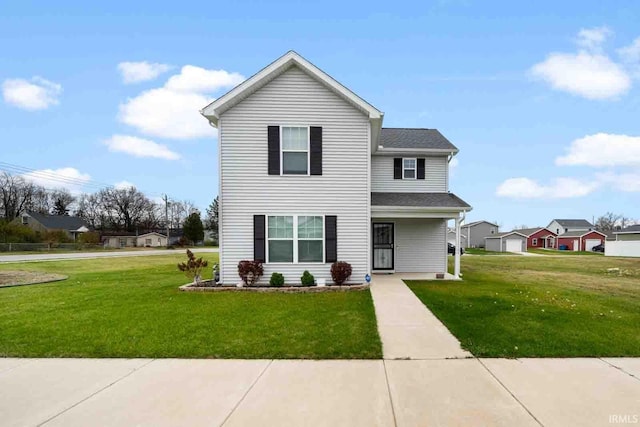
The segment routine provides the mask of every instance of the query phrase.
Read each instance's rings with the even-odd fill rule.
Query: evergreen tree
[[[195,211],[189,215],[185,221],[183,227],[184,237],[190,241],[194,244],[204,239],[204,227],[199,212]]]

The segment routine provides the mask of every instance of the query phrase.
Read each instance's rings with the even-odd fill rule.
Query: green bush
[[[281,273],[273,272],[270,279],[269,284],[270,286],[279,287],[283,286],[285,282],[284,277]]]
[[[306,269],[301,277],[301,282],[303,286],[313,286],[315,283],[315,279],[313,275],[307,270]]]

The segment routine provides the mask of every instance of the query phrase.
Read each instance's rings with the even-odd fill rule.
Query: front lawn
[[[576,256],[580,255],[593,256],[604,256],[604,253],[591,251],[574,251],[564,250],[546,249],[530,248],[526,251],[533,253],[545,255],[568,256]]]
[[[461,342],[464,348],[481,357],[567,357],[640,356],[640,259],[600,257],[539,257],[462,257],[463,282],[429,282],[407,281],[408,285],[416,294]],[[620,271],[607,272],[612,267]]]
[[[1,270],[36,270],[68,275],[70,279],[55,283],[0,289],[0,356],[27,357],[101,357],[258,358],[380,358],[382,353],[370,291],[309,294],[245,293],[199,293],[178,291],[178,286],[188,281],[175,265],[184,259],[184,254],[147,257],[81,260],[0,265]],[[217,261],[217,254],[200,254],[211,263]],[[212,275],[209,268],[206,279]]]

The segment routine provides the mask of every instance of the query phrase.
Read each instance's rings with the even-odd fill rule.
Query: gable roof
[[[478,225],[482,223],[486,223],[493,226],[498,227],[498,224],[492,223],[489,221],[483,220],[480,220],[476,221],[465,224],[462,225],[463,229],[465,227],[472,227]]]
[[[443,208],[470,210],[471,206],[452,193],[393,193],[373,192],[371,195],[371,206],[401,207]]]
[[[49,229],[58,229],[75,231],[83,227],[88,229],[89,225],[82,218],[73,216],[49,215],[42,214],[34,212],[27,212],[27,215],[33,218],[45,227]]]
[[[490,236],[485,237],[485,239],[487,239],[500,238],[500,239],[509,235],[515,234],[525,238],[528,237],[516,231],[510,231],[508,232],[504,232],[496,233]]]
[[[513,230],[528,237],[538,232],[538,231],[545,230],[551,235],[555,235],[557,234],[548,229],[544,227],[534,227],[536,228],[531,228],[517,229]]]
[[[150,232],[142,234],[141,234],[137,236],[139,238],[151,235],[156,235],[162,237],[167,237],[165,236],[167,235],[156,232]]]
[[[296,66],[321,83],[339,96],[364,113],[372,120],[378,120],[378,127],[382,121],[383,113],[374,107],[349,89],[294,51],[291,50],[282,56],[202,109],[200,113],[216,127],[220,115],[250,95],[293,66]]]
[[[584,219],[553,219],[551,222],[555,221],[561,225],[562,226],[568,228],[583,227],[592,228],[593,226],[591,223]]]
[[[597,233],[601,235],[606,238],[606,234],[602,232],[594,230],[579,230],[575,231],[570,231],[558,236],[558,239],[572,237],[581,237],[588,234],[593,233]]]
[[[459,149],[454,145],[436,129],[412,128],[382,128],[378,142],[382,149],[397,149],[440,150],[457,153]]]
[[[637,225],[632,225],[621,230],[613,232],[613,234],[624,234],[629,233],[631,234],[640,233],[640,224],[635,224]]]

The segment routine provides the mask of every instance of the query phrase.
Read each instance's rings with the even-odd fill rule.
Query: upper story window
[[[403,161],[403,179],[416,179],[417,160],[414,158],[404,158]]]
[[[284,175],[290,174],[297,175],[308,175],[309,167],[309,127],[287,127],[283,126],[282,129],[281,157],[282,173]]]
[[[28,223],[28,218],[30,218],[26,215],[23,215],[22,218],[22,223],[23,225],[27,225]]]

